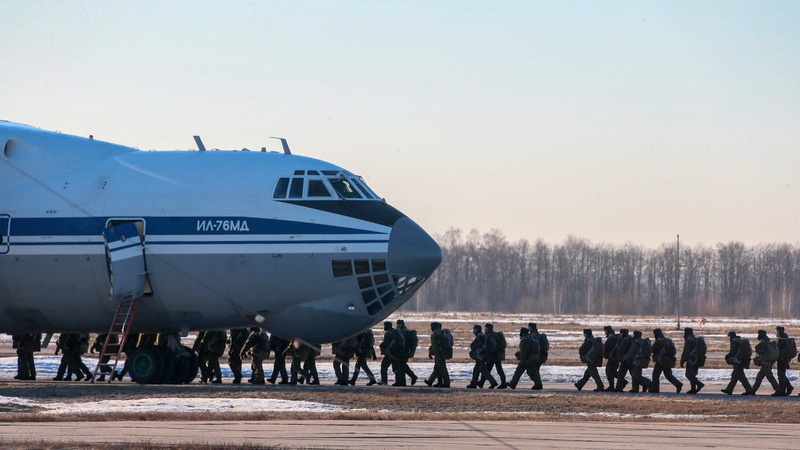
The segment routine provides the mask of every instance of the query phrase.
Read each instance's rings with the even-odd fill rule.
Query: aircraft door
[[[10,216],[6,214],[0,214],[0,254],[5,254],[9,252],[10,242],[9,244],[10,236]]]
[[[127,298],[138,298],[152,294],[145,258],[144,221],[109,221],[108,226],[103,232],[106,250],[107,262],[110,284],[110,300],[115,301],[120,301]]]

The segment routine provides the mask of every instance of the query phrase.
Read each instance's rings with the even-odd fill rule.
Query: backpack
[[[540,343],[539,339],[534,339],[531,335],[528,335],[523,339],[527,339],[530,344],[531,361],[535,362],[540,362]]]
[[[546,334],[542,333],[539,333],[539,347],[540,363],[544,363],[547,361],[547,357],[549,352],[549,341]]]
[[[596,337],[593,342],[593,345],[586,359],[595,367],[602,367],[603,355],[604,351],[602,338]]]
[[[496,338],[496,332],[492,332],[485,335],[485,338],[483,348],[483,355],[489,355],[493,358],[495,354],[497,345]]]
[[[703,337],[698,337],[696,340],[695,354],[696,352],[695,361],[695,365],[698,367],[703,367],[706,360],[707,349],[707,345]]]
[[[676,357],[677,351],[676,347],[672,339],[666,338],[665,339],[665,344],[664,351],[665,349],[667,355],[672,358],[674,359]]]
[[[451,359],[453,356],[453,350],[454,340],[451,331],[448,329],[443,329],[443,343],[444,347],[445,359]]]
[[[795,357],[798,353],[795,338],[787,338],[785,348],[784,346],[784,351],[787,362],[788,361]]]
[[[505,359],[505,353],[507,346],[507,342],[502,332],[496,332],[496,348],[495,352],[496,356],[496,360],[501,361]]]
[[[416,350],[418,346],[418,339],[416,331],[405,328],[403,328],[402,332],[404,336],[405,352],[407,358],[413,358],[415,354]]]
[[[635,362],[641,368],[645,368],[649,366],[650,356],[652,353],[652,346],[651,342],[649,338],[641,339],[641,347],[635,358]]]
[[[739,338],[739,347],[737,351],[739,358],[742,363],[746,363],[745,365],[749,368],[749,361],[752,356],[752,347],[750,343],[749,339],[743,338]]]
[[[779,356],[779,350],[776,341],[770,341],[767,347],[767,351],[766,355],[762,358],[767,362],[772,363],[776,362]]]

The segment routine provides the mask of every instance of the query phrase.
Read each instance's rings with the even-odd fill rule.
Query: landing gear
[[[169,339],[166,346],[145,345],[137,348],[129,355],[130,360],[129,369],[131,378],[134,382],[142,384],[187,384],[196,378],[199,368],[198,357],[191,348],[180,345],[175,339]]]

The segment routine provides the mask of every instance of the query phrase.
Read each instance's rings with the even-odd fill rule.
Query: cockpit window
[[[304,178],[292,178],[291,185],[289,193],[289,198],[303,198],[303,190]]]
[[[330,197],[332,196],[330,192],[322,180],[316,179],[310,179],[308,186],[308,197]]]
[[[353,182],[353,183],[365,197],[369,199],[373,199],[375,198],[365,186],[356,179],[354,178],[350,180]]]
[[[343,198],[350,199],[354,198],[357,199],[362,198],[361,194],[359,194],[349,180],[342,178],[329,178],[330,183],[336,192]]]
[[[273,198],[282,199],[286,198],[288,190],[289,182],[289,178],[280,178],[277,184],[275,189]]]

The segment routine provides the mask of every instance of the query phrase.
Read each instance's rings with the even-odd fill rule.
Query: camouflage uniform
[[[431,322],[431,344],[429,348],[429,359],[434,358],[434,366],[432,374],[425,382],[428,386],[450,388],[450,380],[449,373],[446,366],[446,360],[448,356],[447,349],[446,337],[440,322]]]
[[[619,362],[619,368],[617,374],[617,378],[615,390],[617,392],[623,392],[624,389],[628,382],[625,378],[627,374],[631,369],[630,365],[626,360],[626,356],[632,344],[633,337],[628,334],[628,330],[623,328],[617,338],[616,357]]]
[[[793,388],[786,374],[786,373],[790,366],[792,358],[786,354],[789,337],[782,326],[776,326],[776,336],[778,340],[778,346],[780,353],[777,362],[777,372],[779,387],[780,396],[786,396],[791,395]]]
[[[528,328],[520,328],[520,335],[519,349],[515,354],[516,359],[519,361],[512,379],[508,384],[511,389],[515,389],[523,373],[527,373],[530,378],[534,381],[534,386],[537,382],[536,375],[538,375],[537,368],[538,362],[540,357],[539,352],[535,351],[534,346],[533,339],[530,335]],[[541,384],[540,378],[537,383]]]
[[[242,350],[249,335],[249,330],[245,328],[241,329],[231,329],[230,332],[228,358],[228,364],[234,377],[233,384],[240,384],[242,377]]]
[[[620,338],[620,334],[615,334],[613,328],[610,326],[605,326],[604,328],[606,339],[604,343],[604,357],[606,360],[605,374],[608,382],[608,387],[604,390],[609,391],[615,391],[615,381],[620,364],[619,360],[616,353],[616,348]]]
[[[740,382],[745,389],[744,395],[751,395],[751,386],[743,370],[749,367],[750,359],[743,354],[743,347],[744,343],[743,339],[738,337],[735,332],[731,331],[728,334],[730,342],[730,348],[728,353],[725,357],[726,362],[732,366],[733,370],[731,375],[731,379],[727,387],[721,390],[724,393],[731,395],[737,383]]]
[[[764,378],[766,378],[772,386],[774,390],[773,396],[780,396],[780,387],[772,372],[772,362],[767,361],[767,352],[769,351],[770,341],[765,331],[759,329],[758,334],[759,343],[755,347],[756,358],[754,358],[754,362],[761,367],[756,376],[755,381],[752,386],[750,393],[751,395],[755,395],[759,388]]]
[[[337,380],[334,384],[344,386],[349,385],[349,371],[350,361],[354,355],[357,344],[357,338],[354,336],[343,341],[336,342],[332,344],[332,351],[334,359],[333,365]]]
[[[485,336],[482,332],[480,325],[474,325],[473,330],[474,338],[470,346],[470,356],[475,362],[473,369],[471,383],[465,387],[473,389],[478,387],[479,376],[489,381],[491,389],[495,388],[498,384],[489,371],[484,354]]]
[[[250,351],[252,355],[251,369],[252,375],[250,383],[260,385],[265,384],[263,361],[269,357],[269,337],[266,332],[257,327],[253,327],[243,348],[242,353],[243,358]]]
[[[658,393],[660,390],[660,376],[662,372],[667,380],[676,387],[676,392],[679,393],[684,385],[673,375],[672,370],[676,363],[674,355],[669,354],[667,350],[670,340],[664,336],[663,331],[657,328],[654,332],[655,341],[652,347],[652,357],[655,364],[652,373],[652,383],[650,386],[650,392]]]
[[[273,365],[273,369],[270,377],[267,381],[273,384],[276,382],[278,376],[282,377],[279,384],[289,384],[289,379],[286,367],[286,357],[291,348],[291,341],[278,336],[273,333],[270,337],[269,343],[270,349],[275,354],[275,359]]]
[[[598,343],[596,347],[595,342],[591,329],[583,329],[585,339],[579,350],[579,359],[588,366],[583,376],[579,381],[575,383],[576,388],[580,391],[590,378],[594,380],[596,384],[595,392],[603,391],[604,387],[600,376],[597,367],[602,366],[603,355],[602,344]]]
[[[700,365],[704,362],[698,361],[697,346],[697,340],[694,335],[692,328],[684,328],[684,346],[680,360],[680,366],[685,367],[685,376],[690,382],[691,388],[686,394],[697,394],[705,385],[697,377]]]
[[[377,383],[374,375],[367,364],[367,359],[376,360],[376,355],[374,347],[374,336],[371,329],[367,329],[358,335],[355,353],[356,361],[352,377],[349,381],[349,385],[354,385],[358,377],[360,371],[362,368],[370,380],[367,384],[368,387]]]

